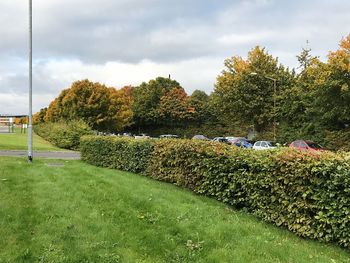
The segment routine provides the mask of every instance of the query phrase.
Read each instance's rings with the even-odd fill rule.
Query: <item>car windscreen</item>
[[[313,142],[309,142],[308,144],[310,148],[317,149],[323,149],[323,147],[322,146],[318,144]]]

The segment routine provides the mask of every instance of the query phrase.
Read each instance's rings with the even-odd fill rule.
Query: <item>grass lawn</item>
[[[252,216],[232,209],[214,200],[193,194],[175,186],[130,173],[94,167],[79,161],[36,160],[31,165],[21,158],[0,157],[0,262],[167,262],[260,262],[312,262],[323,263],[350,262],[350,252],[335,246],[301,239],[285,230],[261,222]]]
[[[0,133],[0,150],[26,150],[28,146],[27,147],[28,139],[28,134],[26,133],[24,134],[20,132],[20,129],[16,129],[14,133]],[[33,136],[33,150],[52,151],[58,151],[63,150],[54,146],[40,137],[34,133]]]

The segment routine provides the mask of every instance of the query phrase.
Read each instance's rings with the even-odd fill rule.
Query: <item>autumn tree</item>
[[[133,102],[133,87],[129,86],[126,86],[121,89],[117,90],[113,88],[109,88],[109,97],[110,101],[109,105],[108,114],[110,122],[106,127],[112,127],[116,130],[120,131],[127,127],[131,126],[132,122],[133,114],[132,110]]]
[[[56,122],[62,120],[82,120],[88,124],[92,129],[103,131],[114,131],[123,129],[126,126],[130,124],[132,117],[132,100],[127,88],[120,90],[116,90],[113,88],[109,88],[102,84],[90,82],[89,80],[75,81],[70,88],[63,90],[59,96],[55,100],[51,102],[48,108],[44,119],[47,121]]]
[[[174,87],[169,91],[161,97],[158,109],[158,115],[162,123],[166,125],[174,126],[183,124],[190,119],[192,113],[189,108],[189,100],[184,88]]]
[[[34,114],[33,117],[33,124],[37,124],[40,123],[45,122],[45,118],[47,111],[47,107],[40,109],[40,111]]]

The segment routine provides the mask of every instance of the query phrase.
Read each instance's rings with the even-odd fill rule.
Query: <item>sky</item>
[[[279,62],[292,69],[298,66],[296,57],[303,47],[310,47],[313,54],[325,61],[329,51],[336,50],[341,39],[350,33],[350,0],[230,0],[97,0],[33,0],[33,113],[46,106],[64,89],[68,87],[76,80],[87,79],[118,88],[128,85],[138,85],[160,76],[166,77],[170,74],[190,94],[197,89],[204,90],[209,94],[213,89],[216,78],[224,68],[223,62],[227,58],[234,56],[246,57],[249,50],[258,45],[265,47],[269,53],[278,58]],[[28,0],[0,0],[0,114],[24,114],[28,112]]]

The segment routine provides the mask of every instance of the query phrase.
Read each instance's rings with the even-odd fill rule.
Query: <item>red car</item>
[[[293,141],[289,146],[291,148],[297,149],[300,150],[317,151],[325,151],[325,149],[323,147],[316,143],[312,141],[296,140],[297,141]]]

